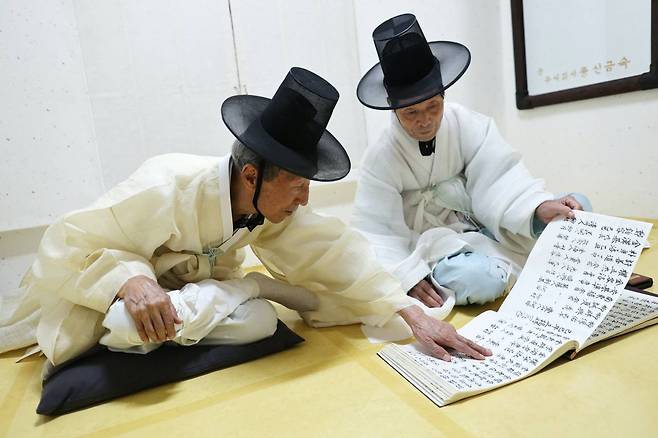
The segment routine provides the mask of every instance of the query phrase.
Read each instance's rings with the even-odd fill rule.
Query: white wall
[[[0,231],[48,224],[60,213],[92,201],[101,193],[103,188],[86,83],[73,4],[69,1],[63,2],[3,0],[0,7]]]
[[[225,154],[229,151],[232,137],[221,121],[219,113],[220,104],[226,97],[239,92],[227,0],[163,1],[157,0],[123,1],[94,1],[74,0],[75,18],[86,76],[104,184],[108,189],[124,179],[147,158],[162,153],[177,152],[211,155]]]
[[[619,215],[658,218],[658,150],[655,139],[658,129],[658,89],[520,111],[516,110],[509,1],[505,0],[428,0],[402,1],[348,0],[301,2],[281,0],[157,0],[88,2],[82,0],[44,1],[6,0],[0,3],[0,256],[0,289],[15,285],[33,255],[44,228],[55,216],[87,204],[105,189],[124,178],[149,155],[173,151],[206,154],[226,153],[232,138],[220,120],[219,105],[224,98],[241,90],[270,97],[290,66],[299,65],[314,70],[334,84],[342,95],[329,128],[346,146],[356,168],[366,144],[375,142],[390,113],[361,108],[354,94],[360,76],[378,60],[370,36],[375,26],[396,13],[415,12],[428,39],[456,40],[469,46],[474,58],[465,76],[447,92],[447,98],[494,117],[507,140],[522,152],[533,174],[546,178],[550,191],[578,190],[590,196],[597,211]],[[339,185],[314,184],[311,205],[347,219],[354,190],[354,177]]]

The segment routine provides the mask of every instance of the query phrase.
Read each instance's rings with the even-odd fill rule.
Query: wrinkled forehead
[[[443,104],[444,99],[441,95],[437,95],[428,99],[413,105],[407,107],[399,108],[398,111],[415,110],[423,110],[427,108],[436,104]]]

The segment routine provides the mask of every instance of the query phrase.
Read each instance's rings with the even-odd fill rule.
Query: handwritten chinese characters
[[[616,300],[619,293],[624,287],[639,256],[650,226],[643,223],[579,212],[575,219],[550,224],[536,245],[521,276],[501,309],[538,325],[550,327],[573,337],[580,342],[584,342],[592,331],[599,325]]]
[[[658,297],[644,294],[627,291],[623,291],[601,324],[596,329],[587,341],[588,345],[600,338],[605,338],[624,331],[650,319],[658,318]]]
[[[553,222],[548,225],[535,245],[518,280],[498,312],[484,312],[460,329],[459,333],[492,350],[493,355],[482,360],[471,359],[452,351],[453,357],[451,362],[442,361],[425,354],[418,343],[402,346],[388,345],[379,355],[437,404],[441,405],[518,380],[533,374],[568,350],[578,350],[602,337],[611,336],[629,329],[636,323],[650,323],[652,318],[658,318],[658,298],[639,296],[628,297],[624,287],[639,256],[651,226],[650,224],[583,212],[575,212],[575,219]]]
[[[482,325],[472,339],[481,344],[489,346],[494,354],[481,361],[472,360],[458,354],[449,362],[442,361],[426,355],[412,346],[402,347],[417,365],[428,370],[433,374],[440,376],[442,381],[447,383],[457,391],[471,391],[495,386],[522,378],[531,373],[557,350],[568,342],[569,338],[548,328],[539,327],[499,316],[492,312],[487,317],[487,323]]]

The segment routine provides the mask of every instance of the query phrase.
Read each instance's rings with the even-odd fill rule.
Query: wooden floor
[[[382,346],[369,344],[357,326],[317,329],[307,328],[295,313],[278,307],[281,319],[307,340],[301,346],[269,357],[179,383],[163,386],[78,412],[55,418],[41,417],[34,412],[40,395],[39,375],[43,359],[36,358],[16,365],[17,352],[0,355],[0,436],[24,437],[35,436],[54,437],[131,435],[136,436],[225,436],[272,437],[319,436],[323,437],[544,436],[658,436],[658,327],[654,326],[598,345],[571,362],[562,358],[532,378],[441,408],[435,406],[375,355]],[[635,271],[658,278],[658,221],[649,239],[653,247],[644,252]],[[459,327],[485,309],[498,307],[498,302],[490,306],[459,309],[449,319]]]

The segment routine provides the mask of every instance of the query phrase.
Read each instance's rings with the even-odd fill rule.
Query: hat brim
[[[341,179],[348,174],[351,166],[350,159],[344,148],[330,132],[325,130],[317,144],[317,153],[312,157],[304,155],[280,143],[270,135],[263,127],[259,118],[271,100],[264,97],[248,95],[236,95],[225,100],[221,107],[221,115],[224,122],[233,135],[247,147],[269,162],[294,174],[308,179],[320,181],[333,181]]]
[[[436,41],[428,43],[435,58],[439,61],[440,69],[437,65],[424,77],[415,83],[408,86],[387,90],[384,84],[384,74],[379,62],[362,77],[357,87],[357,97],[362,104],[368,107],[381,110],[396,109],[414,105],[439,94],[455,83],[466,71],[470,63],[471,58],[470,51],[462,44],[449,41]]]

